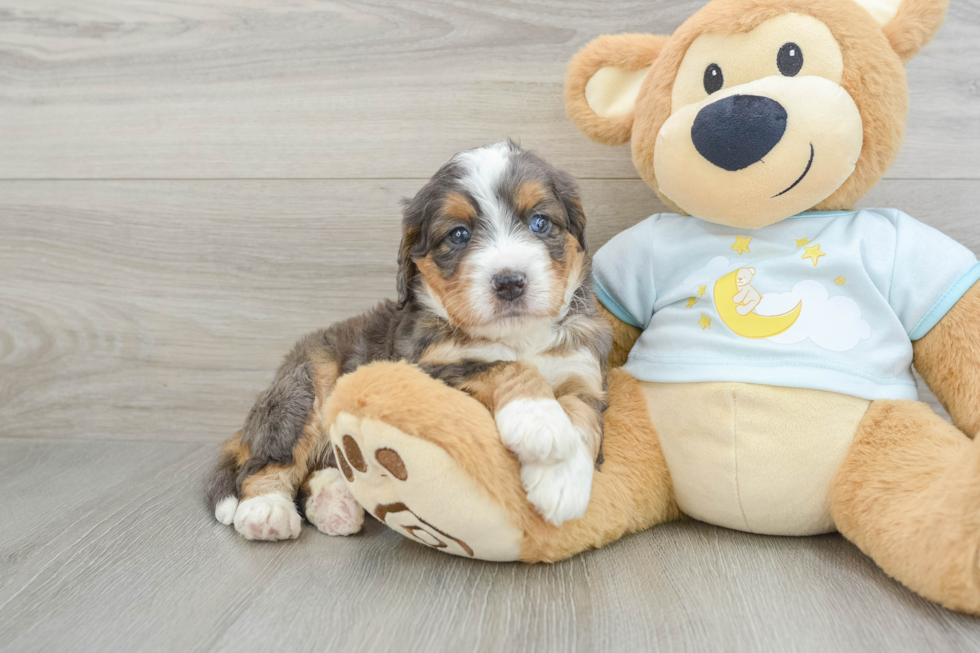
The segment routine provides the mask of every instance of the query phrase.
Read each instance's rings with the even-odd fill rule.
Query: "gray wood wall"
[[[203,0],[192,3],[104,0],[0,0],[0,437],[214,441],[234,431],[290,344],[302,333],[365,309],[393,292],[400,198],[411,194],[454,152],[509,136],[581,178],[593,247],[662,206],[637,177],[626,149],[591,144],[565,119],[561,88],[566,63],[575,51],[601,32],[671,31],[700,6],[702,1],[505,2],[495,0],[362,2]],[[905,148],[887,178],[862,204],[898,207],[980,251],[980,0],[954,0],[946,24],[935,41],[908,67],[911,105]]]

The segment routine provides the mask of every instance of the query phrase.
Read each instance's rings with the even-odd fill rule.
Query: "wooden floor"
[[[672,30],[703,3],[699,0],[573,2],[238,0],[0,0],[0,524],[0,651],[410,650],[979,650],[980,622],[928,604],[889,579],[857,550],[837,536],[801,539],[758,537],[690,522],[661,527],[555,566],[501,565],[454,559],[412,544],[372,522],[361,536],[333,540],[307,527],[298,541],[279,545],[247,543],[207,514],[200,478],[220,439],[236,430],[289,344],[308,330],[354,314],[393,294],[400,198],[411,194],[455,151],[512,136],[581,178],[593,247],[662,207],[632,168],[628,149],[592,145],[565,119],[561,93],[564,65],[575,51],[599,33]],[[912,91],[906,145],[895,167],[861,205],[898,207],[980,251],[980,0],[953,0],[946,27],[907,71]]]

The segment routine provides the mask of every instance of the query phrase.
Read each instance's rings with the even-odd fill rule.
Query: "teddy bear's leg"
[[[839,531],[878,563],[883,570],[919,594],[952,609],[980,614],[980,441],[972,441],[923,403],[910,401],[874,401],[861,422],[854,441],[835,479],[832,500],[832,513]]]
[[[342,473],[352,494],[372,515],[406,537],[455,555],[493,560],[551,561],[561,559],[678,515],[667,471],[639,386],[630,376],[618,370],[611,375],[602,470],[594,475],[591,503],[584,517],[556,527],[544,521],[526,500],[516,457],[501,444],[492,415],[475,399],[438,381],[404,363],[376,363],[341,378],[323,413]]]
[[[323,417],[345,485],[367,512],[407,538],[458,556],[495,560],[519,559],[526,510],[517,460],[501,445],[492,416],[477,400],[434,379],[406,363],[373,363],[341,378],[324,408]]]

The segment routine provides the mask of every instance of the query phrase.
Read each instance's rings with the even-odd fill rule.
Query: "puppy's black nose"
[[[691,135],[695,148],[705,159],[724,170],[735,171],[745,168],[761,159],[772,150],[781,139],[786,129],[787,113],[780,103],[767,97],[748,95],[732,95],[703,107],[698,113],[692,126]]]
[[[492,279],[492,285],[495,292],[498,297],[505,300],[510,301],[514,300],[523,295],[525,288],[526,278],[524,274],[511,272],[507,272],[495,274]]]

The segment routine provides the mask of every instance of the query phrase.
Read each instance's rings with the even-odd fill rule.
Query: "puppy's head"
[[[466,332],[490,337],[527,324],[560,317],[586,274],[585,220],[573,178],[509,141],[459,153],[434,176],[405,206],[398,286],[401,305],[416,298]]]

